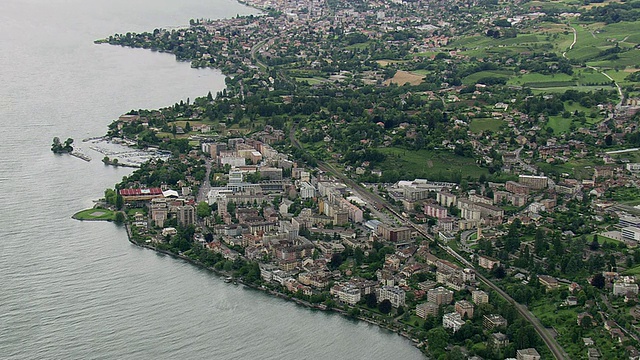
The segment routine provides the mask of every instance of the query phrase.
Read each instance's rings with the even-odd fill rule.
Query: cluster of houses
[[[492,198],[482,195],[473,190],[463,194],[453,194],[450,190],[459,188],[458,184],[426,181],[427,180],[401,181],[393,185],[388,189],[391,197],[396,201],[402,202],[405,210],[410,211],[420,206],[423,211],[415,216],[418,221],[435,220],[440,238],[447,240],[453,238],[453,233],[463,230],[499,225],[512,219],[506,217],[504,210],[498,205],[504,205],[508,203],[514,206],[523,207],[528,204],[526,215],[530,217],[536,217],[539,212],[552,210],[556,206],[555,193],[550,192],[546,198],[542,195],[536,196],[536,201],[532,201],[532,193],[547,190],[552,182],[545,176],[520,175],[518,182],[510,181],[502,184],[498,183],[489,183],[489,188],[485,190],[494,193]],[[451,211],[455,211],[458,215],[454,216]]]

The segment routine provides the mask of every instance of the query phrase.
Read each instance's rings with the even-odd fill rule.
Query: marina
[[[170,152],[157,149],[148,149],[144,150],[134,148],[135,143],[119,139],[110,139],[103,137],[82,140],[87,144],[90,150],[107,157],[112,162],[117,159],[117,165],[122,166],[137,167],[151,159],[159,159],[166,160],[171,156]]]

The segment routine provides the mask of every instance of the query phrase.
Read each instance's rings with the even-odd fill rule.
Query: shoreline
[[[343,309],[334,307],[328,308],[323,304],[313,304],[309,302],[286,294],[281,292],[245,282],[242,278],[233,278],[236,282],[251,289],[262,292],[271,296],[292,302],[307,309],[322,311],[328,313],[335,313],[348,320],[363,322],[385,330],[395,334],[409,341],[413,347],[419,350],[423,357],[427,358],[427,354],[423,351],[425,347],[423,343],[411,337],[407,331],[402,328],[395,328],[380,321],[359,315],[360,316],[353,316]],[[214,274],[223,278],[232,276],[232,274],[223,270],[219,270],[183,255],[160,249],[152,245],[139,243],[133,240],[130,226],[127,221],[123,224],[127,234],[128,241],[135,246],[186,261],[190,264],[209,271]],[[236,0],[236,2],[249,8],[257,10],[259,14],[253,16],[263,16],[267,14],[269,10],[265,8],[260,7],[248,0]],[[110,163],[104,163],[108,166],[138,168],[140,166],[129,166],[122,164],[115,165]],[[95,44],[108,44],[107,39],[99,39],[94,41]],[[219,70],[225,77],[229,76],[221,68],[215,67],[208,68]],[[95,219],[86,221],[101,221],[114,222],[110,220]],[[228,86],[224,84],[224,90]],[[107,136],[97,137],[98,138],[104,138]],[[221,18],[224,19],[233,19],[231,18]],[[149,49],[153,51],[159,50]],[[80,219],[75,220],[85,221]]]
[[[81,219],[76,217],[75,214],[71,216],[72,219],[83,222],[87,221],[88,222],[114,222],[113,220],[105,219]]]
[[[410,341],[413,346],[422,352],[422,348],[419,343],[403,330],[392,328],[367,317],[359,316],[354,317],[347,314],[347,311],[337,308],[328,308],[323,304],[312,304],[304,300],[293,297],[275,290],[263,288],[256,285],[247,283],[241,278],[235,279],[236,282],[249,288],[284,300],[293,302],[297,305],[313,310],[317,310],[329,313],[336,313],[347,319],[361,321],[373,325],[391,332]],[[183,260],[193,265],[211,272],[222,277],[230,277],[232,274],[205,265],[186,256],[174,253],[166,250],[162,250],[150,245],[137,243],[132,238],[130,227],[128,223],[123,223],[127,234],[128,241],[135,246],[154,251],[158,253],[170,256],[174,258]]]

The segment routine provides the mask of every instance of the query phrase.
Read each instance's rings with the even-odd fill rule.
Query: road
[[[197,195],[196,200],[198,203],[201,202],[205,201],[205,203],[208,199],[208,194],[211,188],[210,182],[211,164],[211,160],[207,158],[205,161],[206,172],[205,179],[200,187]]]
[[[572,50],[577,41],[577,32],[575,28],[571,27],[573,32],[573,41],[571,45],[570,45],[568,50]],[[561,55],[566,59],[568,59],[566,55],[567,51],[566,51]]]
[[[250,53],[251,57],[256,63],[258,67],[260,67],[263,72],[266,72],[267,67],[268,66],[261,61],[256,58],[256,52],[270,40],[266,39],[257,43],[251,48]]]
[[[586,67],[590,69],[594,70],[600,73],[612,82],[617,89],[620,98],[620,102],[616,105],[616,108],[620,108],[624,99],[624,95],[621,88],[617,82],[610,76],[603,71],[598,68],[593,66],[587,65]]]

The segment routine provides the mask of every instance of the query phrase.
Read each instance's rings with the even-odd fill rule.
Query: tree
[[[115,198],[115,205],[118,210],[120,210],[122,209],[124,205],[124,201],[123,197],[119,194],[117,194]]]
[[[579,325],[584,329],[589,329],[593,326],[593,322],[591,316],[585,316],[580,319],[580,323]]]
[[[518,349],[530,347],[536,345],[537,341],[537,335],[533,326],[529,325],[520,326],[516,332],[514,338],[514,343]]]
[[[332,270],[334,270],[338,268],[343,262],[343,258],[341,253],[336,253],[332,255],[330,264],[329,265]]]
[[[605,285],[605,279],[602,273],[598,273],[596,274],[595,274],[591,281],[591,285],[599,289],[603,289]]]
[[[605,136],[605,145],[607,146],[611,146],[613,143],[613,139],[612,135],[609,134]]]
[[[227,212],[230,214],[235,214],[236,206],[237,205],[233,202],[228,202],[227,205]]]
[[[617,271],[616,259],[614,254],[611,254],[610,257],[609,261],[609,265],[610,271]]]
[[[109,204],[115,205],[116,201],[117,192],[113,189],[106,189],[105,192],[105,201]]]
[[[211,209],[207,202],[202,202],[198,203],[196,212],[198,217],[203,218],[211,215]]]
[[[467,359],[467,356],[464,355],[459,346],[457,346],[453,348],[448,355],[448,359],[451,360],[463,360]]]
[[[536,229],[534,245],[536,255],[541,256],[542,256],[544,252],[547,248],[547,244],[545,240],[545,233],[543,229],[542,228],[538,228]]]
[[[389,299],[385,299],[378,304],[378,309],[381,313],[385,314],[389,314],[392,308],[392,305]]]
[[[73,151],[73,149],[72,144],[74,140],[72,138],[68,138],[63,145],[58,137],[54,137],[52,142],[51,151],[55,153],[69,153]]]
[[[374,293],[370,293],[365,296],[366,306],[369,308],[375,308],[377,303],[376,295]]]
[[[434,355],[443,352],[449,343],[449,336],[445,329],[441,327],[437,327],[432,329],[427,332],[426,336],[430,352],[432,352]]]
[[[357,307],[354,307],[350,309],[349,308],[348,315],[353,318],[357,318],[361,314],[361,310]]]
[[[74,141],[72,138],[67,138],[67,140],[65,140],[64,145],[65,150],[70,151],[74,150],[73,149],[72,145]]]
[[[493,273],[494,277],[501,279],[505,277],[506,276],[506,272],[503,266],[496,266],[495,268],[494,266]]]
[[[356,262],[356,265],[361,265],[365,257],[364,254],[363,250],[359,247],[358,246],[355,250],[354,248],[354,258]]]
[[[115,223],[120,224],[124,223],[125,219],[125,217],[123,213],[119,211],[115,213],[114,221]]]

